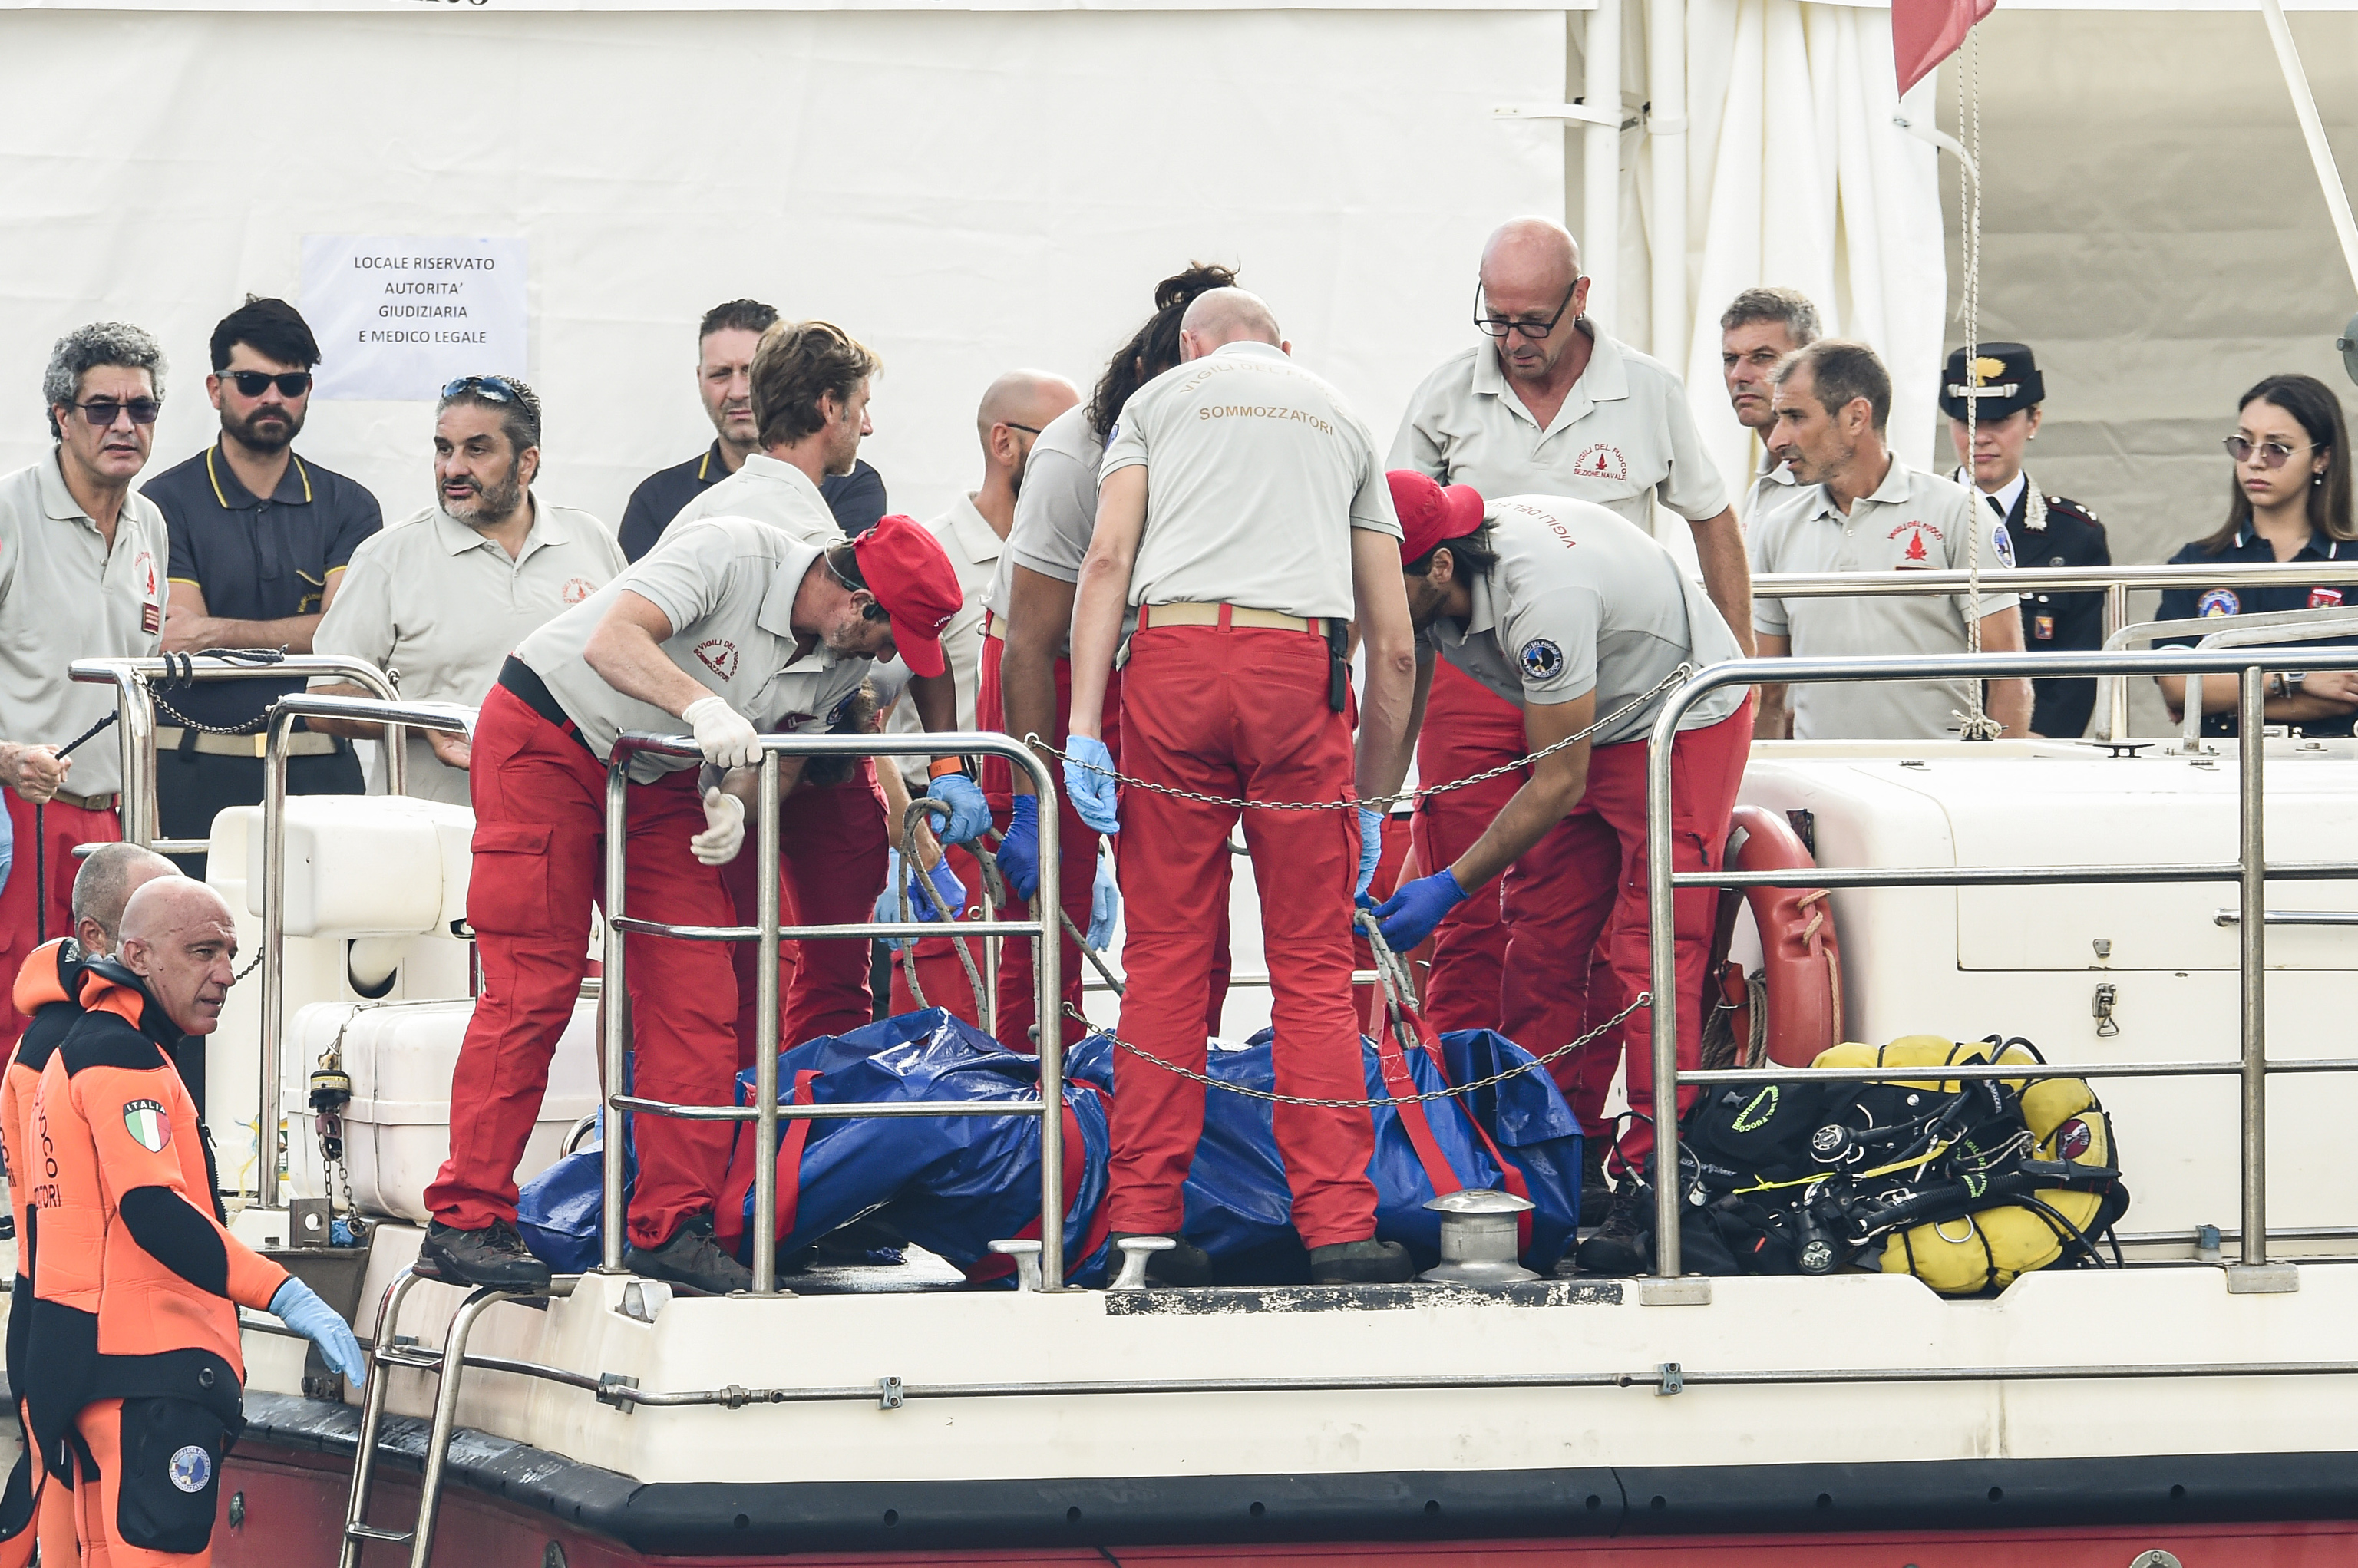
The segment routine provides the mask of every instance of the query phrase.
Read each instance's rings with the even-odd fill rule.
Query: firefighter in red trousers
[[[209,1562],[223,1449],[243,1423],[240,1306],[270,1312],[319,1346],[330,1368],[360,1385],[367,1369],[350,1326],[309,1288],[231,1236],[220,1223],[205,1138],[171,1054],[182,1035],[211,1033],[234,975],[235,927],[226,903],[206,885],[175,876],[144,884],[124,907],[120,957],[88,959],[79,982],[82,1012],[45,1065],[33,1106],[27,1154],[31,1294],[11,1310],[28,1312],[27,1408],[41,1446],[75,1469],[75,1525],[84,1568],[148,1568]]]
[[[1403,533],[1401,552],[1412,617],[1419,633],[1418,726],[1436,654],[1520,709],[1529,754],[1596,730],[1531,763],[1527,780],[1455,863],[1404,885],[1376,910],[1387,944],[1402,952],[1421,942],[1447,913],[1503,872],[1523,884],[1509,893],[1562,935],[1585,1014],[1578,1033],[1606,1024],[1650,984],[1645,803],[1648,739],[1660,702],[1652,694],[1683,665],[1702,665],[1739,656],[1725,620],[1662,546],[1607,508],[1567,498],[1531,494],[1486,504],[1468,486],[1441,487],[1421,473],[1396,470],[1390,479]],[[1617,1144],[1624,1175],[1603,1227],[1580,1248],[1579,1263],[1587,1272],[1628,1274],[1646,1265],[1637,1244],[1651,1216],[1639,1173],[1654,1141],[1645,1114],[1653,1084],[1648,1011],[1641,1008],[1552,1068],[1585,1130],[1601,1126],[1606,1095],[1626,1054],[1628,1100],[1640,1111]],[[1722,688],[1684,715],[1671,757],[1674,869],[1684,872],[1717,867],[1751,738],[1748,702],[1741,688]],[[1682,995],[1700,994],[1713,935],[1715,896],[1695,888],[1675,897],[1677,970]],[[1700,1065],[1700,1010],[1682,1009],[1678,1060],[1684,1069]],[[1378,786],[1396,789],[1406,757]]]
[[[1224,266],[1198,265],[1162,281],[1155,291],[1156,311],[1110,360],[1089,401],[1048,423],[1032,449],[1025,482],[989,595],[979,699],[979,722],[1020,740],[1036,735],[1055,749],[1065,744],[1070,715],[1070,632],[1076,581],[1093,535],[1105,443],[1132,393],[1179,363],[1184,312],[1199,295],[1234,284],[1235,275]],[[1064,800],[1059,803],[1060,881],[1065,914],[1098,951],[1110,941],[1118,900],[1098,873],[1098,837]],[[983,759],[983,784],[993,811],[1007,827],[996,858],[1008,881],[1027,907],[1038,886],[1038,803],[1030,777],[999,758]],[[1035,1002],[1032,942],[1017,939],[1003,943],[999,970],[997,1036],[1010,1050],[1032,1051]],[[1207,1035],[1217,1033],[1228,983],[1226,878],[1217,902],[1219,936],[1206,1010]],[[1098,734],[1110,754],[1120,755],[1120,681],[1118,672],[1109,676]],[[1086,968],[1076,944],[1065,937],[1060,971],[1067,1006],[1081,1009]],[[1065,1020],[1065,1044],[1076,1044],[1088,1030],[1069,1014]]]
[[[1227,287],[1200,296],[1183,317],[1182,362],[1131,396],[1107,447],[1097,524],[1075,601],[1066,788],[1083,822],[1117,838],[1128,935],[1120,1035],[1136,1051],[1117,1054],[1108,1219],[1113,1235],[1180,1235],[1184,1179],[1201,1135],[1204,1087],[1158,1064],[1201,1072],[1207,1057],[1204,1022],[1228,836],[1240,810],[1219,802],[1330,803],[1340,809],[1243,809],[1271,977],[1276,1087],[1282,1096],[1358,1100],[1367,1094],[1352,990],[1352,899],[1373,873],[1376,844],[1355,799],[1402,751],[1413,672],[1413,642],[1397,568],[1398,523],[1367,431],[1328,384],[1293,364],[1266,305],[1246,291]],[[1366,1108],[1277,1103],[1272,1119],[1314,1282],[1406,1281],[1412,1266],[1403,1247],[1376,1238],[1372,1125]],[[1122,767],[1132,780],[1116,810],[1114,763],[1098,731],[1126,606],[1138,610],[1121,689]],[[1368,673],[1354,791],[1346,622],[1355,614],[1366,640]],[[1209,1258],[1185,1240],[1156,1257],[1164,1283],[1206,1282]]]
[[[729,770],[721,788],[704,784],[696,761],[641,755],[630,764],[627,912],[641,919],[695,925],[730,925],[732,907],[719,871],[742,848],[762,733],[824,730],[857,697],[873,660],[898,654],[922,676],[943,671],[940,632],[961,604],[956,574],[937,541],[909,518],[888,516],[861,538],[821,546],[752,519],[717,516],[673,525],[654,549],[604,588],[525,639],[484,703],[473,742],[474,840],[469,908],[484,979],[453,1076],[451,1155],[425,1195],[432,1216],[420,1265],[444,1279],[503,1288],[545,1289],[549,1272],[515,1233],[515,1169],[541,1104],[550,1058],[579,994],[591,906],[601,886],[607,763],[622,731],[692,730],[707,767]],[[634,1092],[674,1103],[728,1104],[738,1055],[731,957],[723,944],[632,935],[626,969],[636,1039]],[[750,1287],[750,1272],[712,1240],[712,1208],[732,1146],[730,1124],[653,1116],[637,1120],[626,1262],[634,1271],[717,1293]],[[781,758],[781,786],[794,784],[798,760]]]

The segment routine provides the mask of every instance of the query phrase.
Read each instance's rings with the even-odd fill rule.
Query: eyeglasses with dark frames
[[[1042,434],[1041,428],[1011,421],[1000,421],[1008,427],[1032,434],[1035,436]]]
[[[1532,342],[1544,341],[1554,330],[1568,309],[1580,280],[1577,276],[1568,288],[1555,313],[1543,322],[1523,319],[1484,316],[1481,311],[1485,302],[1481,285],[1477,280],[1474,321],[1479,330],[1495,339],[1504,340],[1511,333],[1517,333]]]
[[[125,414],[136,426],[152,426],[159,416],[161,405],[159,399],[139,398],[127,401],[98,398],[74,405],[92,427],[100,429],[112,428]]]
[[[249,398],[259,398],[274,383],[283,397],[293,399],[305,395],[311,388],[313,378],[311,372],[269,373],[248,370],[226,370],[217,373],[223,379],[233,382],[240,395]]]
[[[2256,460],[2261,467],[2270,470],[2281,469],[2297,453],[2314,450],[2313,445],[2295,448],[2275,441],[2254,443],[2240,435],[2223,438],[2223,447],[2234,461],[2240,464]]]

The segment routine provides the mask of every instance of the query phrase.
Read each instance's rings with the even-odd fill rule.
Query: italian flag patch
[[[168,1111],[162,1104],[151,1099],[139,1099],[125,1103],[123,1109],[124,1124],[131,1137],[144,1148],[152,1152],[160,1152],[170,1141],[171,1131]]]

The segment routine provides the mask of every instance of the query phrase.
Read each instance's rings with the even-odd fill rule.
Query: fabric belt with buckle
[[[1139,607],[1137,629],[1143,632],[1151,627],[1206,626],[1287,630],[1325,636],[1329,622],[1321,618],[1305,618],[1271,611],[1215,602],[1177,601]]]
[[[60,790],[54,793],[51,798],[58,803],[86,811],[111,811],[118,808],[120,798],[119,793],[102,795],[80,795]]]
[[[1005,641],[1003,628],[997,621],[995,612],[987,610],[983,624],[984,634],[988,637]]]
[[[155,730],[157,752],[191,751],[199,754],[259,759],[266,754],[267,733],[243,735],[220,735],[158,725]],[[305,731],[289,734],[285,750],[289,757],[331,755],[338,751],[336,736]]]

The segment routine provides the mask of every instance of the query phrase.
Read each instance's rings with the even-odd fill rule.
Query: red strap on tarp
[[[1063,1208],[1068,1213],[1077,1197],[1086,1170],[1086,1144],[1076,1115],[1068,1102],[1062,1108],[1064,1182]],[[1077,1251],[1067,1256],[1068,1270],[1094,1253],[1104,1242],[1109,1231],[1109,1204],[1101,1202]],[[1015,1268],[1014,1259],[995,1253],[968,1266],[965,1271],[969,1282],[979,1283],[1007,1277]],[[1018,1231],[1015,1239],[1037,1239],[1043,1235],[1043,1217],[1036,1217]],[[1108,1105],[1109,1119],[1111,1096],[1096,1089]]]
[[[1505,1156],[1469,1103],[1460,1107],[1500,1173],[1508,1193],[1529,1201],[1529,1183],[1518,1166]],[[1436,1033],[1417,1008],[1402,1002],[1399,1011],[1416,1033],[1420,1045],[1445,1084],[1449,1078]],[[1432,1135],[1422,1101],[1399,1108],[1422,1160]],[[1400,1061],[1397,1053],[1379,1046],[1379,1061],[1385,1064],[1386,1082],[1397,1098],[1416,1093],[1402,1061],[1399,1065],[1403,1087],[1392,1085],[1392,1064]],[[1531,1238],[1532,1211],[1527,1209],[1518,1216],[1519,1249],[1528,1250]],[[1436,1184],[1435,1196],[1464,1187],[1453,1178],[1453,1184],[1445,1189]],[[1433,1163],[1428,1159],[1426,1168],[1430,1177]],[[1437,1159],[1440,1152],[1435,1145],[1433,1155]]]
[[[755,1180],[749,1125],[738,1146],[744,1157],[732,1161],[730,1178],[717,1201],[714,1219],[715,1239],[732,1253],[748,1233],[747,1202]],[[811,1119],[795,1119],[787,1124],[780,1141],[777,1203],[780,1216],[777,1234],[782,1243],[792,1232],[798,1206],[800,1166],[813,1123]],[[822,1074],[808,1070],[796,1073],[787,1104],[805,1105],[814,1104],[811,1086]]]

